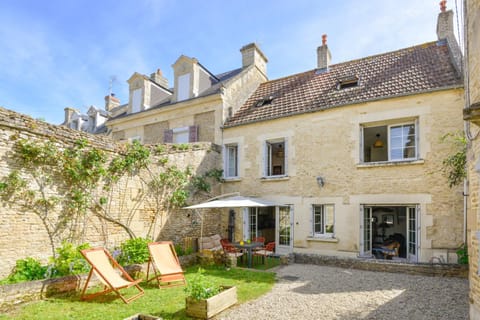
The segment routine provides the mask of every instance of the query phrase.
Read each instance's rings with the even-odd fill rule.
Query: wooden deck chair
[[[81,295],[81,300],[88,300],[113,291],[127,304],[143,295],[144,291],[138,284],[143,279],[133,280],[127,272],[123,268],[110,254],[105,248],[92,248],[90,249],[86,249],[79,251],[92,267],[90,271]],[[85,294],[85,293],[93,273],[102,282],[105,290],[90,294]],[[124,297],[118,290],[131,287],[135,286],[139,292],[133,296],[128,298]]]
[[[147,282],[157,279],[159,288],[177,286],[186,284],[186,280],[173,244],[171,241],[163,241],[161,242],[153,242],[148,244],[148,248],[150,253],[150,257],[147,268]],[[153,270],[152,277],[149,278],[151,266]]]

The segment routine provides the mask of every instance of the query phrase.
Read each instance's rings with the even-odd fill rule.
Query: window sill
[[[424,164],[425,161],[422,159],[417,159],[413,160],[409,160],[393,161],[371,162],[365,163],[360,163],[355,166],[358,168],[364,168],[379,167],[396,166],[409,165],[413,165]]]
[[[338,243],[339,239],[337,238],[325,236],[326,237],[307,237],[307,241],[321,242]]]
[[[225,177],[223,178],[224,182],[238,182],[242,180],[242,178],[240,177]]]
[[[264,177],[260,178],[260,181],[264,182],[269,181],[283,181],[288,180],[291,178],[288,176],[283,175],[281,176],[272,176]]]

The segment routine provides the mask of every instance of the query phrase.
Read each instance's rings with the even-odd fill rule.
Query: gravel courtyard
[[[365,271],[322,266],[298,264],[293,264],[277,268],[277,276],[278,280],[272,291],[256,300],[237,306],[222,313],[217,319],[376,319],[407,319],[411,320],[424,319],[447,320],[468,319],[468,279],[445,278]]]

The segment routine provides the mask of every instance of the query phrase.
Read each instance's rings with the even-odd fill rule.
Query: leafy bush
[[[460,264],[464,264],[468,265],[469,262],[468,249],[467,245],[463,245],[456,251],[458,259],[458,263]]]
[[[135,238],[127,240],[121,244],[121,248],[118,257],[118,262],[122,265],[134,264],[147,262],[149,258],[149,253],[147,245],[151,240],[143,238]]]
[[[207,299],[221,292],[221,287],[206,278],[204,274],[205,270],[201,268],[199,268],[197,273],[193,276],[191,280],[188,281],[188,285],[184,290],[187,294],[187,296],[195,300]]]
[[[28,258],[17,260],[16,265],[11,274],[7,278],[0,281],[0,284],[8,284],[22,282],[26,281],[37,280],[45,278],[45,274],[47,270],[47,266],[42,266],[39,261],[30,257],[26,257]]]
[[[57,255],[55,258],[51,258],[51,264],[49,268],[47,276],[50,277],[59,277],[63,276],[70,275],[80,274],[88,272],[90,268],[89,265],[83,257],[79,251],[91,247],[87,242],[76,247],[71,243],[67,242],[63,242],[61,247],[56,249]]]

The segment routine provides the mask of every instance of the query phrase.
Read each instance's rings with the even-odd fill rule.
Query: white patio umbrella
[[[219,198],[217,197],[211,200],[198,204],[182,208],[185,209],[191,209],[214,208],[232,208],[255,207],[284,206],[281,204],[275,203],[270,201],[258,198],[239,196],[230,196],[223,198]]]
[[[224,208],[236,208],[253,207],[257,207],[284,206],[283,204],[279,204],[268,200],[252,197],[247,197],[241,196],[236,193],[237,195],[228,194],[219,196],[202,203],[182,208],[185,209],[201,209]],[[197,212],[200,218],[201,222],[201,232],[200,237],[203,237],[203,216]]]

